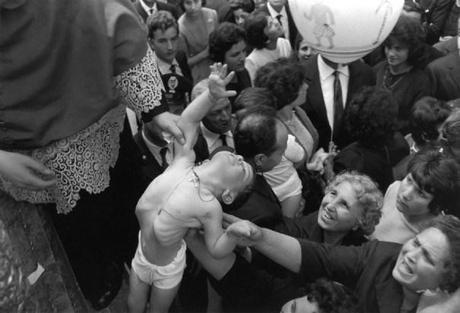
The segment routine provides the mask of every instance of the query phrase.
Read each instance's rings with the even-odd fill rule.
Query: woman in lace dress
[[[179,134],[172,117],[161,103],[162,84],[156,68],[153,53],[147,46],[146,34],[128,0],[33,1],[15,0],[0,0],[2,61],[0,77],[0,189],[19,201],[28,201],[34,203],[55,203],[46,207],[53,216],[54,223],[83,293],[97,310],[107,306],[116,294],[121,284],[123,262],[131,258],[136,246],[138,226],[134,214],[135,205],[144,187],[136,174],[140,163],[128,126],[124,128],[126,104],[147,121],[153,118],[161,128]]]

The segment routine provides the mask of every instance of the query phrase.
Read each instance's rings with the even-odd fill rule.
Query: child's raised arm
[[[211,73],[209,77],[208,90],[204,92],[188,105],[181,115],[178,124],[179,128],[181,129],[185,137],[185,143],[182,148],[184,150],[192,150],[197,138],[198,127],[200,122],[217,100],[221,98],[234,96],[237,92],[233,91],[227,91],[225,87],[232,79],[235,74],[232,72],[226,76],[228,66],[217,63],[211,66]]]

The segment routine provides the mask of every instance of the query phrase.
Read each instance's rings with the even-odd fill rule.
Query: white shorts
[[[132,270],[136,273],[140,280],[141,280],[147,284],[152,285],[160,289],[171,289],[177,286],[181,281],[186,265],[186,244],[184,240],[181,241],[181,246],[175,258],[170,264],[163,266],[158,266],[150,263],[145,257],[142,251],[140,233],[139,234],[139,242],[136,253],[132,261]]]

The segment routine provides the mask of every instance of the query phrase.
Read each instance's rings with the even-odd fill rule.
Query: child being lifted
[[[245,224],[233,224],[224,231],[222,227],[222,209],[219,201],[229,204],[235,199],[237,195],[249,187],[254,177],[252,167],[239,156],[227,151],[218,152],[209,160],[198,166],[194,165],[195,157],[193,147],[197,138],[200,121],[218,99],[235,95],[235,91],[226,91],[225,86],[232,80],[233,72],[226,76],[226,66],[217,63],[211,67],[208,90],[195,99],[181,114],[178,124],[185,137],[185,144],[174,142],[174,159],[165,172],[153,180],[139,200],[136,209],[136,213],[140,226],[139,242],[137,251],[132,261],[128,302],[129,312],[144,312],[151,286],[150,301],[150,312],[167,312],[178,290],[185,266],[185,255],[186,245],[183,239],[189,228],[203,228],[207,248],[213,257],[219,258],[231,253],[235,246],[237,239],[231,235],[232,230],[244,231]]]

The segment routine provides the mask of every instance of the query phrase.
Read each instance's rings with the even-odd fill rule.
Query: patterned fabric
[[[114,166],[118,158],[119,144],[119,135],[123,129],[125,114],[125,106],[120,105],[107,113],[98,121],[87,128],[69,137],[64,138],[44,147],[31,150],[21,150],[13,151],[31,156],[53,170],[56,176],[57,182],[55,187],[44,190],[35,191],[18,187],[0,175],[0,188],[8,193],[17,200],[24,200],[33,203],[44,203],[55,202],[59,213],[69,213],[80,198],[79,193],[82,189],[90,193],[100,193],[110,185],[109,169]],[[156,62],[153,52],[149,49],[146,55],[138,65],[124,72],[115,78],[115,87],[120,91],[122,102],[134,110],[138,114],[149,111],[160,105],[162,85],[160,76],[156,68]]]
[[[135,111],[138,116],[143,112],[148,112],[161,104],[160,102],[164,88],[157,66],[156,58],[154,53],[149,47],[145,56],[137,66],[122,73],[116,77],[115,82],[117,88],[121,94],[121,98],[129,108]]]

